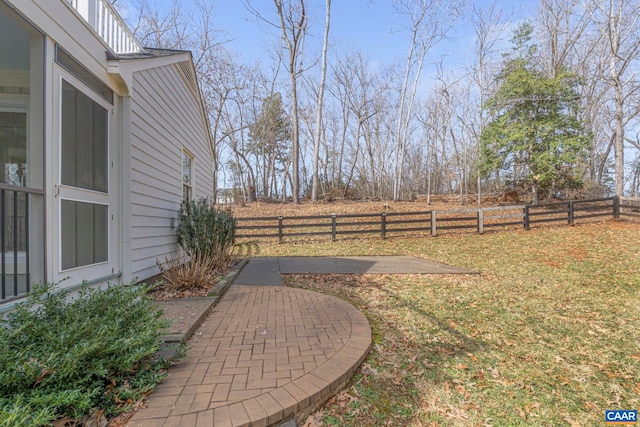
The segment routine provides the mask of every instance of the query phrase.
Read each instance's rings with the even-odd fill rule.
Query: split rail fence
[[[277,238],[281,244],[287,237],[306,236],[329,236],[335,242],[339,236],[355,235],[378,234],[383,240],[393,234],[421,233],[436,236],[441,233],[459,230],[463,232],[472,230],[481,234],[493,228],[506,227],[521,227],[529,230],[534,224],[549,223],[564,223],[570,225],[582,220],[604,217],[616,219],[625,219],[640,218],[640,199],[623,199],[616,197],[596,199],[567,201],[535,205],[517,205],[470,209],[444,210],[430,210],[410,212],[390,212],[355,214],[338,214],[301,216],[253,217],[236,218],[236,238],[241,239]]]

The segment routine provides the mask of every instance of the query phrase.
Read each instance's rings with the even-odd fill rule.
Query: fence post
[[[331,215],[332,221],[332,226],[331,224],[332,229],[331,236],[333,242],[335,242],[337,239],[337,215],[336,213],[332,213]]]
[[[381,215],[380,213],[380,236],[384,239],[388,238],[387,237],[387,213],[383,211]]]
[[[278,227],[279,243],[282,244],[283,242],[283,216],[279,216],[278,219]]]
[[[568,210],[568,225],[574,226],[574,206],[573,201],[569,201]]]
[[[620,217],[620,197],[617,195],[613,197],[613,219],[618,220]]]
[[[484,221],[483,214],[483,209],[481,208],[479,209],[478,210],[478,232],[479,234],[483,234],[484,230],[484,226],[483,221]]]
[[[433,210],[431,212],[431,235],[435,237],[437,235],[436,224],[436,212],[437,211]]]
[[[526,230],[530,230],[530,220],[529,209],[529,205],[525,205],[524,208],[524,229]]]

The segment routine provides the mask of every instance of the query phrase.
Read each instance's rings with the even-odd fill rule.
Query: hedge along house
[[[92,283],[127,282],[136,277],[141,280],[158,273],[157,260],[178,250],[173,222],[183,197],[213,198],[213,159],[211,138],[190,52],[142,48],[107,0],[0,0],[0,312],[8,310],[29,292],[30,284],[44,281],[61,282],[61,287],[76,287],[84,281]]]

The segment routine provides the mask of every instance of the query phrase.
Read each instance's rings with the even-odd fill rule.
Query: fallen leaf
[[[572,427],[582,427],[582,425],[578,422],[572,419],[568,416],[567,416],[562,419],[565,421]]]

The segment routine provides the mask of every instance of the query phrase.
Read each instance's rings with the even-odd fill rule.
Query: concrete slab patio
[[[280,274],[472,274],[472,271],[411,256],[350,256],[346,257],[275,257],[251,258],[233,283],[237,285],[262,285],[277,286],[282,285]]]

